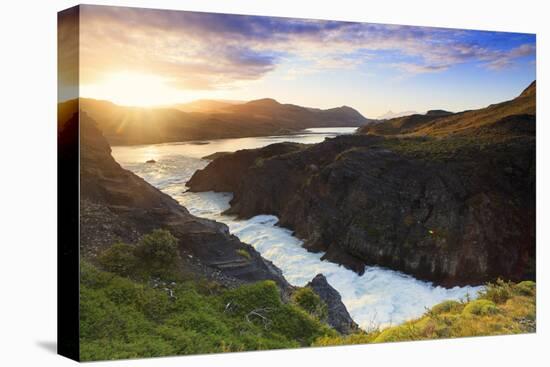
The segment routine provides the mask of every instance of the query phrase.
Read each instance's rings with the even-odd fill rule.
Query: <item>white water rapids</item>
[[[389,326],[420,316],[430,307],[445,300],[465,298],[467,294],[474,298],[481,287],[457,287],[450,289],[435,286],[399,272],[374,266],[366,268],[365,273],[361,276],[336,264],[320,260],[322,254],[309,252],[300,246],[302,241],[292,235],[291,231],[277,226],[277,217],[269,215],[259,215],[247,220],[237,220],[233,217],[219,214],[229,207],[230,193],[185,193],[185,184],[196,170],[203,168],[209,163],[201,157],[217,152],[256,148],[277,142],[288,141],[304,143],[316,143],[338,134],[352,133],[356,128],[316,128],[297,135],[226,139],[198,142],[173,143],[136,146],[116,146],[112,148],[112,155],[123,167],[132,171],[154,186],[176,199],[194,215],[225,223],[240,240],[251,245],[267,259],[271,261],[282,270],[286,279],[293,285],[303,286],[319,273],[324,274],[329,282],[341,295],[342,299],[353,319],[364,329]],[[154,158],[155,164],[144,162]]]

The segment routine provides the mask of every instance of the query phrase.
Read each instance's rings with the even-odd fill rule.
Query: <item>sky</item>
[[[198,99],[252,100],[269,97],[284,103],[291,103],[310,107],[329,108],[345,105],[355,108],[367,117],[376,117],[390,110],[396,112],[412,110],[422,112],[431,109],[461,110],[478,108],[515,97],[535,79],[536,37],[532,34],[464,30],[334,21],[236,15],[84,5],[80,9],[80,96],[109,100],[122,105],[152,106],[187,102]],[[70,57],[70,52],[60,51],[61,64],[64,56]],[[60,35],[65,30],[60,21]]]

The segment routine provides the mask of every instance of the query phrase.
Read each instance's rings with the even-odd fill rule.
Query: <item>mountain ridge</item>
[[[432,112],[440,110],[432,110],[423,115],[413,115],[387,120],[379,123],[362,127],[357,131],[362,134],[391,135],[432,136],[445,136],[451,134],[469,134],[482,131],[486,128],[499,123],[503,118],[509,125],[511,116],[517,116],[517,124],[521,125],[522,121],[536,114],[536,81],[532,81],[518,96],[510,100],[493,104],[483,108],[455,113],[444,111],[442,115]]]
[[[155,108],[131,107],[119,106],[113,102],[86,98],[79,98],[80,111],[85,112],[97,122],[98,126],[111,145],[128,145],[216,139],[276,135],[296,133],[304,129],[315,127],[339,127],[360,126],[372,122],[353,108],[345,106],[325,110],[315,109],[289,104],[282,104],[272,99],[262,99],[240,104],[229,104],[212,113],[196,112],[184,112],[174,107],[167,106]],[[75,99],[58,104],[58,110],[63,110],[76,103]]]

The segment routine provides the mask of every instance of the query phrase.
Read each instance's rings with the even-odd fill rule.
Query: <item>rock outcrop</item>
[[[340,295],[328,282],[326,278],[323,274],[318,274],[305,286],[311,288],[321,299],[327,305],[328,311],[328,319],[327,321],[329,325],[342,334],[348,334],[359,331],[358,325],[353,321],[341,299]]]
[[[339,136],[311,146],[284,143],[253,150],[243,150],[216,159],[203,170],[196,172],[188,183],[191,191],[224,191],[235,193],[228,213],[249,217],[259,214],[272,214],[279,217],[280,225],[294,230],[296,235],[305,240],[304,246],[311,251],[324,251],[324,258],[362,273],[365,265],[379,265],[402,271],[446,286],[477,284],[498,278],[518,280],[534,277],[535,259],[535,116],[528,113],[518,116],[517,111],[530,112],[534,94],[524,92],[518,99],[487,108],[498,114],[498,119],[482,123],[470,112],[463,113],[468,118],[462,126],[456,115],[439,117],[447,124],[444,129],[431,119],[422,131],[436,131],[435,136],[388,137],[368,135]],[[485,110],[478,110],[478,116],[493,116]],[[441,135],[443,131],[452,131],[447,135]]]
[[[238,238],[230,234],[226,225],[193,216],[182,206],[173,199],[152,186],[136,175],[122,168],[112,157],[109,144],[97,128],[95,122],[85,114],[80,114],[80,177],[81,209],[80,213],[81,251],[83,256],[94,257],[102,249],[110,245],[116,240],[134,242],[139,236],[158,228],[168,229],[179,241],[179,247],[182,257],[194,271],[201,268],[203,273],[225,281],[248,282],[270,279],[278,283],[281,288],[286,290],[290,287],[282,275],[281,271],[270,262],[266,260],[251,246],[240,242]],[[78,117],[76,113],[66,124],[65,129],[78,124]],[[243,257],[243,251],[247,252],[249,256]]]

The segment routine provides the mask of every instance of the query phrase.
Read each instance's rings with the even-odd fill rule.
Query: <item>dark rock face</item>
[[[366,135],[341,136],[310,146],[272,145],[261,149],[240,151],[217,159],[193,176],[188,185],[192,191],[225,191],[235,193],[228,213],[249,217],[259,214],[272,214],[278,216],[282,226],[293,229],[297,236],[305,240],[304,246],[311,251],[325,251],[324,257],[362,274],[365,265],[381,265],[447,286],[477,284],[500,277],[515,280],[533,277],[535,249],[535,142],[532,135],[494,140],[465,138],[433,139],[422,138],[400,139]]]
[[[180,251],[183,259],[191,259],[209,272],[220,274],[224,277],[246,282],[270,279],[276,281],[285,291],[289,287],[280,270],[263,258],[250,246],[239,241],[237,237],[230,235],[226,225],[193,216],[173,199],[152,186],[136,175],[124,169],[112,158],[109,145],[92,120],[82,113],[80,117],[81,189],[81,253],[85,256],[94,256],[101,249],[111,245],[115,238],[127,241],[133,241],[141,235],[158,228],[168,229],[179,241]],[[245,250],[251,256],[246,258],[239,254],[238,250]],[[76,115],[66,124],[78,124],[78,119]]]
[[[324,275],[318,274],[305,286],[310,288],[327,304],[328,310],[328,324],[342,334],[348,334],[359,331],[359,327],[353,320],[349,314],[344,304],[342,303],[340,294],[328,283]]]

